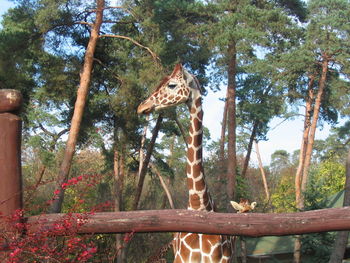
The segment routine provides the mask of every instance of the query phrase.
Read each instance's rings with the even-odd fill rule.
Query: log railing
[[[83,234],[92,233],[115,233],[138,232],[202,232],[210,234],[218,234],[250,236],[254,237],[275,235],[275,236],[310,233],[332,231],[345,230],[350,229],[350,207],[335,208],[293,213],[250,213],[238,214],[206,212],[183,210],[157,210],[121,212],[102,212],[94,214],[73,214],[69,215],[68,219],[76,225],[80,225],[75,228],[77,233]],[[66,214],[49,214],[47,215],[32,216],[27,219],[28,231],[46,231],[52,229],[57,223],[68,218]]]
[[[297,213],[271,214],[254,213],[250,214],[233,214],[213,213],[183,210],[158,210],[109,213],[81,214],[47,214],[29,217],[25,219],[28,232],[47,230],[55,227],[62,220],[68,216],[76,225],[76,233],[84,234],[89,233],[112,233],[135,232],[171,232],[184,231],[234,235],[257,236],[301,234],[319,232],[345,230],[350,230],[350,207],[327,209]],[[20,108],[22,99],[21,94],[15,90],[0,90],[0,215],[5,216],[10,215],[22,207],[21,158],[20,146],[21,142],[21,120],[17,114]]]

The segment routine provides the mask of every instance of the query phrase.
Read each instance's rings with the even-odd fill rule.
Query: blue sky
[[[271,155],[273,153],[277,150],[285,150],[290,153],[292,153],[300,148],[303,128],[303,117],[298,117],[293,120],[289,120],[282,123],[283,119],[277,118],[273,119],[268,127],[274,128],[267,133],[268,140],[259,142],[259,148],[262,160],[264,164],[269,164]],[[216,93],[209,91],[203,102],[204,118],[204,125],[209,128],[212,139],[217,139],[220,137],[222,116],[223,112],[224,103],[218,99],[225,97],[226,90],[224,90]],[[316,131],[316,139],[324,139],[329,135],[330,125],[325,124],[323,128]],[[253,149],[252,156],[252,161],[257,164],[255,151]]]
[[[282,124],[278,125],[282,120],[277,118],[270,123],[270,127],[278,126],[267,133],[268,140],[259,143],[263,164],[269,164],[271,155],[274,151],[283,149],[291,153],[295,150],[299,149],[300,147],[303,125],[303,120],[301,117],[293,120],[283,122]],[[224,106],[224,102],[220,101],[219,98],[223,98],[225,95],[225,89],[219,92],[214,93],[208,89],[209,91],[203,101],[204,117],[204,125],[209,128],[212,139],[216,140],[220,137],[222,114]],[[329,133],[330,127],[329,125],[325,124],[322,130],[318,129],[316,133],[316,139],[323,139],[327,137]],[[8,8],[9,8],[15,5],[13,3],[6,0],[0,0],[0,17],[4,14]],[[252,158],[253,163],[257,164],[255,152],[253,150]]]
[[[13,3],[6,0],[1,0],[0,5],[0,15],[4,15],[2,14],[9,8],[15,5]]]

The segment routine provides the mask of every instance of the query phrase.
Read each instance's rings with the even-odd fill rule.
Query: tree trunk
[[[258,162],[261,173],[263,183],[266,197],[267,202],[269,202],[270,198],[270,195],[267,182],[266,177],[263,166],[259,149],[258,142],[255,140],[254,140],[256,151]]]
[[[299,156],[299,162],[295,178],[295,185],[296,201],[296,205],[297,209],[302,210],[303,210],[304,206],[303,198],[301,190],[301,184],[302,180],[305,157],[306,148],[308,143],[309,134],[311,122],[311,117],[312,107],[314,96],[313,86],[315,78],[315,74],[311,75],[309,79],[308,90],[308,96],[306,99],[305,115],[304,122],[304,128],[301,146]]]
[[[246,174],[248,167],[250,159],[251,153],[252,148],[254,140],[256,136],[257,129],[259,122],[257,121],[255,121],[253,125],[253,127],[249,142],[248,144],[247,153],[245,158],[243,167],[242,172],[242,176],[243,178],[247,175]]]
[[[310,128],[311,124],[311,114],[313,105],[314,93],[313,87],[315,78],[315,74],[312,74],[309,79],[308,90],[308,97],[306,98],[305,115],[304,124],[304,128],[301,146],[299,156],[299,162],[295,178],[295,186],[296,204],[296,208],[301,212],[304,208],[304,201],[303,194],[301,188],[302,180],[303,176],[303,172],[305,161],[305,157],[307,145],[308,145]],[[301,236],[297,235],[295,238],[294,249],[294,263],[298,263],[301,262]]]
[[[171,208],[174,209],[175,209],[172,197],[170,192],[159,171],[156,166],[152,163],[150,163],[150,165],[153,170],[158,177],[160,181],[162,187],[167,197]]]
[[[228,91],[227,89],[226,95],[224,108],[222,122],[221,127],[220,146],[219,155],[220,163],[221,167],[224,167],[225,151],[225,140],[226,136],[227,118],[228,99]],[[223,175],[221,174],[220,174],[221,176]]]
[[[319,85],[313,109],[312,121],[310,125],[307,140],[307,144],[303,137],[303,145],[306,147],[305,152],[304,162],[300,164],[302,169],[301,174],[298,179],[296,175],[296,190],[297,207],[299,210],[303,210],[305,205],[304,202],[304,198],[303,194],[306,190],[308,178],[308,173],[310,166],[311,162],[311,158],[318,119],[324,91],[325,88],[328,69],[328,61],[326,57],[324,57],[322,63],[322,71],[321,76],[319,81]],[[294,259],[294,263],[301,263],[301,255],[300,251],[301,247],[301,243],[300,236],[297,236],[295,242]],[[300,154],[303,154],[304,150],[303,148],[301,152]],[[297,195],[298,190],[299,198]],[[302,156],[300,158],[302,161]]]
[[[236,85],[235,81],[236,71],[236,44],[234,41],[229,45],[228,52],[229,61],[228,66],[228,85],[227,89],[228,95],[227,103],[228,103],[227,109],[228,115],[228,150],[227,173],[227,196],[228,200],[235,200],[236,188],[236,134]],[[231,207],[228,209],[232,209]]]
[[[349,234],[349,231],[341,231],[337,233],[335,241],[334,246],[330,259],[329,263],[341,263],[343,260],[345,251],[347,246]],[[350,206],[350,151],[349,149],[346,164],[346,178],[344,196],[343,206]]]
[[[306,187],[308,179],[308,171],[310,166],[313,147],[316,130],[322,99],[326,83],[327,74],[328,70],[328,61],[326,57],[325,56],[322,62],[322,72],[321,77],[319,81],[319,86],[315,102],[313,114],[312,121],[310,128],[310,133],[306,151],[305,156],[305,163],[303,169],[303,174],[302,179],[301,190],[303,193],[306,189]]]
[[[300,263],[301,261],[301,235],[296,235],[295,237],[294,248],[293,259],[293,263]]]
[[[146,138],[148,126],[149,119],[149,115],[147,115],[146,118],[146,123],[144,127],[141,140],[141,144],[139,152],[139,170],[138,175],[140,176],[144,159],[144,145]]]
[[[114,153],[114,157],[113,161],[114,167],[114,174],[115,196],[114,194],[115,204],[114,211],[117,212],[123,211],[123,197],[124,173],[124,159],[123,153],[124,152],[120,153],[115,146]],[[116,244],[115,242],[116,250],[114,262],[118,263],[122,263],[123,261],[123,248],[124,244],[123,239],[123,235],[121,234],[116,234]]]
[[[86,50],[82,72],[80,78],[80,84],[77,93],[77,98],[75,103],[73,115],[69,134],[63,159],[59,171],[57,180],[59,193],[53,202],[49,212],[57,213],[61,211],[64,195],[64,189],[60,186],[67,181],[77,141],[83,114],[89,89],[89,85],[91,78],[91,74],[93,66],[93,59],[101,25],[103,21],[103,13],[105,2],[104,0],[96,0],[97,2],[96,17],[95,22],[92,27],[89,42]]]
[[[139,178],[138,186],[137,187],[133,204],[132,209],[135,210],[138,208],[139,203],[145,178],[150,160],[155,144],[156,138],[157,138],[161,123],[163,118],[161,114],[158,117],[156,124],[152,132],[152,137],[149,145],[147,149],[147,151],[142,167]]]
[[[245,238],[241,236],[240,239],[241,255],[241,263],[247,263],[247,246]]]

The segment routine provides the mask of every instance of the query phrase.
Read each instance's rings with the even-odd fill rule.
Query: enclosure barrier
[[[54,229],[58,223],[68,217],[76,226],[76,233],[82,234],[95,233],[155,232],[175,232],[179,231],[200,232],[212,234],[219,234],[253,236],[285,235],[344,230],[350,230],[350,207],[317,210],[297,213],[286,213],[278,214],[268,213],[234,214],[206,212],[183,210],[156,210],[107,213],[53,214],[46,214],[25,218],[28,233],[39,231]],[[0,212],[3,216],[10,215],[22,207],[21,160],[20,142],[21,138],[21,119],[17,116],[22,100],[21,94],[14,90],[0,90]],[[63,235],[68,233],[60,232],[59,234]]]
[[[76,226],[76,232],[81,234],[96,233],[155,232],[199,232],[211,234],[241,235],[254,237],[275,235],[275,236],[345,230],[350,229],[350,207],[334,208],[295,213],[250,213],[238,214],[183,210],[150,210],[123,212],[102,212],[94,214],[71,214],[69,217],[70,222],[74,221]],[[58,223],[67,218],[65,214],[50,214],[46,215],[32,216],[27,219],[29,231],[49,231]]]
[[[22,192],[21,169],[21,118],[17,115],[20,109],[22,102],[22,95],[16,90],[0,89],[0,227],[0,231],[4,233],[12,233],[9,226],[6,224],[2,224],[2,219],[7,217],[15,213],[15,211],[22,208]],[[0,254],[0,262],[4,262],[8,253],[6,252]],[[7,243],[3,244],[0,244],[0,248],[7,248]]]
[[[17,115],[20,109],[22,101],[22,97],[19,91],[16,90],[0,89],[0,213],[5,216],[11,215],[16,210],[22,208],[22,193],[21,170],[21,118]]]

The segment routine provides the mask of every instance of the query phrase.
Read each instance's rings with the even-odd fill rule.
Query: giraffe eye
[[[168,88],[173,89],[175,89],[177,85],[178,84],[168,84]]]

